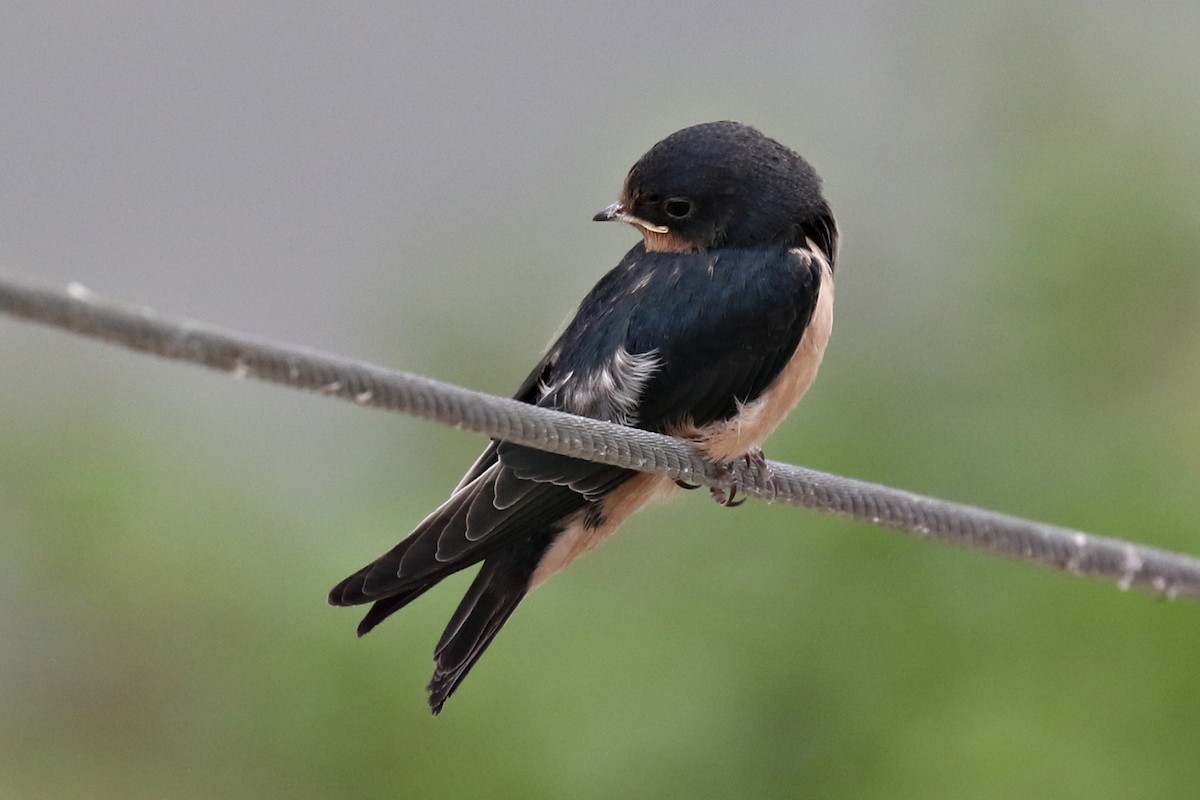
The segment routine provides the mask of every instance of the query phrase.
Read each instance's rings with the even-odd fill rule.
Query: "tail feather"
[[[357,635],[363,637],[390,615],[403,608],[437,583],[436,578],[402,593],[378,600],[373,604],[357,627]]]
[[[531,577],[547,547],[558,531],[546,530],[523,541],[520,546],[494,554],[487,559],[454,614],[435,649],[435,671],[428,688],[430,706],[435,716],[486,650],[527,593]]]
[[[487,648],[525,595],[527,583],[519,586],[493,584],[509,582],[487,563],[464,600],[439,645],[435,657],[435,672],[428,686],[430,708],[435,715],[439,713],[447,699],[452,695]]]

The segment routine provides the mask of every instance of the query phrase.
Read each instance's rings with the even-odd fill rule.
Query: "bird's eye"
[[[663,209],[668,216],[674,219],[683,219],[691,215],[693,208],[692,202],[686,199],[680,198],[672,198],[667,200],[663,204]]]

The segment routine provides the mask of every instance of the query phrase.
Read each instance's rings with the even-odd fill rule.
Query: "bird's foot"
[[[742,505],[747,497],[743,495],[738,499],[739,485],[732,477],[732,462],[726,462],[717,465],[724,475],[729,477],[728,488],[721,486],[710,487],[710,493],[713,499],[720,505],[731,508]],[[774,478],[761,448],[753,448],[740,457],[748,469],[755,470],[761,481],[769,485]]]

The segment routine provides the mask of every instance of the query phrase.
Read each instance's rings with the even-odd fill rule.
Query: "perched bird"
[[[515,392],[519,401],[682,437],[706,458],[721,464],[740,458],[764,466],[760,446],[813,382],[831,331],[838,230],[814,169],[795,152],[747,125],[725,121],[687,127],[658,142],[630,169],[618,201],[594,216],[597,221],[617,220],[637,227],[643,238],[584,298],[573,320]],[[338,606],[374,603],[357,629],[362,636],[447,576],[482,561],[482,566],[437,645],[428,702],[436,715],[528,592],[597,544],[647,501],[676,488],[671,479],[492,441],[447,499],[393,549],[336,585],[328,600]],[[731,505],[734,493],[717,492],[717,500]]]

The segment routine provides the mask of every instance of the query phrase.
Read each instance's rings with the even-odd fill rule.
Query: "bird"
[[[841,237],[817,173],[802,156],[753,127],[729,120],[684,127],[653,145],[629,170],[617,201],[595,215],[594,220],[627,222],[642,238],[584,297],[575,315],[513,395],[518,401],[683,438],[702,457],[720,466],[744,459],[769,474],[760,446],[812,385],[832,331],[834,272]],[[483,562],[434,649],[435,672],[427,687],[430,710],[437,716],[526,595],[612,533],[638,508],[678,489],[672,478],[585,461],[493,439],[444,501],[400,543],[332,588],[328,601],[335,606],[372,605],[357,628],[360,637],[451,574]],[[736,487],[712,492],[719,503],[735,505]]]

